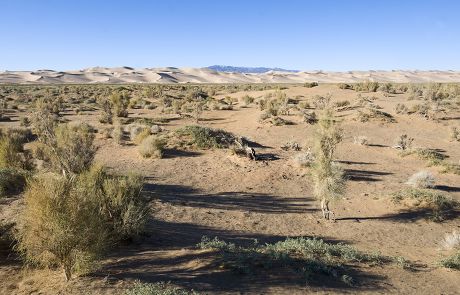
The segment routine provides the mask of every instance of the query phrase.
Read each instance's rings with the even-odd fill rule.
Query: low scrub
[[[4,168],[0,168],[0,198],[7,196],[16,194],[20,193],[23,189],[25,185],[26,181],[26,175],[24,171],[15,169]]]
[[[177,287],[173,286],[172,284],[163,282],[151,283],[146,283],[136,282],[132,288],[126,291],[125,295],[197,295],[199,294],[193,291],[190,291]]]
[[[458,270],[460,270],[460,251],[456,252],[458,253],[451,254],[453,255],[447,257],[440,260],[439,264],[444,267],[447,268]]]
[[[426,208],[430,210],[431,212],[429,216],[432,220],[436,221],[440,221],[444,220],[447,214],[458,207],[458,203],[450,197],[436,191],[435,190],[411,188],[411,189],[402,190],[393,194],[392,198],[395,203],[400,203],[404,200],[409,200],[413,201],[412,206]]]
[[[194,146],[198,148],[204,149],[217,148],[228,148],[233,145],[235,140],[235,136],[230,133],[220,129],[215,129],[194,125],[190,126],[187,126],[177,130],[176,133],[180,140],[182,145],[190,146]]]
[[[17,234],[18,245],[17,249],[28,263],[45,267],[63,267],[67,281],[75,274],[81,274],[89,272],[94,269],[99,258],[118,241],[138,236],[143,230],[147,217],[147,208],[141,195],[142,179],[136,176],[117,176],[109,175],[103,168],[95,167],[88,171],[70,178],[51,173],[38,175],[31,180],[24,195],[25,207],[21,216]]]
[[[356,282],[347,272],[347,268],[352,263],[356,264],[363,263],[370,265],[379,265],[394,262],[395,259],[377,254],[370,254],[362,252],[351,246],[341,243],[336,244],[328,243],[320,239],[312,238],[291,238],[272,244],[266,244],[262,245],[255,241],[253,245],[245,247],[223,241],[217,238],[211,239],[207,237],[203,237],[201,242],[197,246],[202,249],[212,249],[218,251],[222,269],[229,269],[238,273],[246,274],[255,272],[259,269],[265,269],[264,272],[278,268],[287,267],[303,275],[307,281],[318,280],[322,274],[328,276],[334,280],[341,281],[346,284],[352,285]]]
[[[162,139],[154,135],[149,135],[139,144],[138,149],[142,157],[147,158],[152,158],[150,157],[158,158],[162,158],[166,144],[166,142]]]
[[[429,188],[433,188],[435,184],[435,179],[432,173],[428,171],[419,171],[411,176],[406,183],[414,188],[420,189]]]

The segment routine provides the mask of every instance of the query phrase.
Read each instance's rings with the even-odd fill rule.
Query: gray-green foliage
[[[239,246],[233,243],[228,243],[217,238],[211,239],[207,237],[203,237],[201,242],[197,246],[202,249],[214,249],[218,251],[222,267],[241,273],[254,273],[258,268],[275,269],[279,267],[288,267],[304,275],[307,280],[312,280],[319,275],[328,275],[336,280],[340,280],[346,283],[354,282],[354,280],[347,272],[346,265],[352,263],[365,263],[369,265],[380,265],[395,262],[394,258],[383,256],[377,253],[370,254],[362,252],[351,246],[341,243],[336,244],[328,243],[320,239],[312,238],[291,238],[272,244],[267,244],[261,245],[255,240],[253,244],[249,246]]]
[[[126,291],[125,295],[197,295],[199,294],[193,291],[188,291],[184,289],[174,286],[169,283],[162,282],[152,283],[142,283],[138,281],[134,285],[133,287]]]
[[[422,189],[412,188],[403,190],[393,193],[392,199],[396,203],[400,203],[402,200],[407,199],[415,201],[414,206],[426,207],[431,210],[430,218],[435,221],[442,221],[445,217],[448,212],[458,207],[458,203],[450,197],[435,190],[427,189]]]
[[[233,144],[235,139],[234,135],[230,133],[220,129],[214,129],[206,127],[198,126],[186,126],[176,131],[176,134],[184,140],[186,144],[192,145],[202,149],[217,148],[227,148]]]

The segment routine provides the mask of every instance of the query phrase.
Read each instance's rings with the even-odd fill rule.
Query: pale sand
[[[299,83],[316,81],[322,83],[350,83],[368,80],[380,82],[409,83],[440,82],[460,82],[460,72],[456,71],[365,71],[333,72],[317,71],[293,73],[289,72],[273,71],[261,74],[254,74],[219,72],[204,68],[142,68],[138,69],[127,67],[110,68],[95,67],[82,70],[60,72],[51,70],[25,71],[8,71],[0,72],[0,83],[39,84],[54,84],[67,83],[71,84],[100,83],[223,83]]]

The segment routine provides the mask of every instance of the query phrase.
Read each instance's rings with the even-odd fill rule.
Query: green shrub
[[[304,82],[304,87],[308,88],[312,88],[317,86],[319,85],[318,82],[306,82],[305,84]]]
[[[311,174],[314,186],[314,196],[321,201],[321,206],[324,218],[330,219],[330,213],[334,219],[334,214],[329,208],[329,202],[340,197],[343,193],[345,186],[344,171],[338,164],[333,162],[333,158],[338,144],[342,141],[343,135],[342,136],[343,131],[337,127],[337,124],[334,119],[332,111],[326,110],[320,118],[318,126],[315,135],[315,161],[312,167]]]
[[[441,266],[452,269],[460,270],[460,252],[457,252],[452,255],[442,259],[439,262]]]
[[[206,127],[199,126],[193,125],[195,126],[187,126],[177,130],[176,134],[181,138],[189,145],[193,145],[199,148],[205,149],[214,148],[228,148],[233,144],[235,139],[234,135],[230,133],[220,129],[214,129]]]
[[[112,105],[112,107],[114,114],[118,117],[128,117],[128,111],[129,101],[130,99],[128,94],[124,92],[120,92],[116,91],[109,98]]]
[[[133,287],[126,292],[125,295],[197,295],[199,294],[193,291],[189,291],[182,289],[178,287],[175,287],[169,283],[162,282],[154,283],[146,283],[136,282]]]
[[[202,249],[213,249],[218,251],[221,267],[245,274],[255,272],[258,268],[269,269],[283,268],[287,267],[303,275],[307,280],[311,280],[320,275],[327,275],[336,280],[340,280],[345,283],[354,281],[346,272],[347,265],[351,263],[365,263],[371,265],[379,265],[396,262],[394,258],[384,256],[377,254],[370,254],[362,252],[351,246],[341,243],[335,244],[324,242],[323,240],[314,238],[291,238],[272,244],[261,245],[255,240],[253,245],[247,246],[240,246],[220,240],[216,237],[213,239],[204,236],[201,242],[196,246]],[[343,279],[345,275],[346,280]]]
[[[17,237],[18,243],[17,248],[27,262],[40,266],[51,267],[63,267],[67,281],[71,278],[73,274],[89,271],[93,267],[94,263],[106,247],[108,243],[108,231],[100,213],[99,205],[94,198],[76,185],[77,181],[54,175],[39,175],[30,182],[24,196],[25,206],[20,221]]]
[[[87,172],[81,175],[78,182],[79,187],[95,197],[100,206],[100,211],[109,228],[109,232],[113,235],[113,240],[123,240],[135,238],[144,232],[145,227],[148,217],[148,208],[145,200],[141,193],[143,185],[143,178],[137,175],[131,174],[127,176],[111,175],[102,167],[98,166],[94,166]]]
[[[124,176],[109,175],[102,167],[94,167],[88,171],[70,178],[51,173],[38,175],[30,181],[24,195],[25,206],[20,219],[17,236],[18,244],[17,249],[29,263],[46,267],[63,267],[67,281],[74,274],[86,273],[94,269],[97,260],[111,247],[118,241],[137,237],[143,232],[148,216],[148,208],[141,194],[142,185],[142,178],[134,175]]]
[[[46,142],[45,152],[49,161],[50,166],[53,171],[62,172],[67,175],[80,173],[88,169],[92,163],[96,152],[96,148],[93,144],[94,138],[94,130],[87,124],[72,125],[66,124],[62,124],[55,128],[53,136]]]
[[[458,207],[458,203],[450,197],[440,193],[434,190],[426,189],[420,189],[412,188],[410,189],[402,190],[397,192],[393,194],[392,198],[395,203],[399,203],[405,199],[409,199],[415,201],[414,206],[419,207],[419,206],[429,208],[431,211],[431,219],[435,221],[442,221],[445,217],[446,213]]]

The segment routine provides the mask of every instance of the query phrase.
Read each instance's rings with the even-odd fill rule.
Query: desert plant
[[[419,171],[411,176],[406,183],[414,188],[421,189],[426,188],[430,188],[434,187],[435,183],[435,179],[432,173],[428,171]]]
[[[123,127],[119,124],[115,124],[112,130],[111,136],[115,141],[117,143],[121,145],[124,141],[124,134]]]
[[[352,86],[348,84],[344,83],[339,83],[338,86],[340,89],[352,89]]]
[[[318,120],[315,112],[314,111],[310,112],[305,110],[302,113],[302,118],[303,122],[304,122],[308,124],[315,124]]]
[[[353,140],[353,143],[358,145],[367,146],[369,144],[368,139],[366,136],[355,136]]]
[[[414,139],[410,137],[406,134],[404,134],[399,137],[398,138],[393,148],[402,150],[403,151],[409,150],[411,147]]]
[[[0,168],[0,199],[2,197],[19,193],[23,190],[26,182],[26,174],[23,170],[4,168]]]
[[[16,136],[18,134],[12,133],[7,133],[3,134],[0,134],[0,168],[19,169],[31,169],[31,160],[28,153],[24,150],[23,145],[24,143],[22,139]]]
[[[306,82],[305,84],[304,82],[304,87],[308,88],[312,88],[317,86],[319,85],[318,82]]]
[[[244,97],[242,98],[245,105],[247,106],[254,102],[255,99],[253,99],[255,98],[248,95],[244,95],[246,96],[242,96]]]
[[[420,206],[425,207],[431,210],[430,218],[435,221],[442,221],[448,212],[457,207],[458,207],[458,203],[450,197],[430,189],[422,189],[410,188],[412,189],[402,190],[394,193],[392,198],[395,203],[399,203],[405,199],[409,199],[415,201],[415,206]]]
[[[113,93],[112,93],[109,99],[111,103],[113,111],[117,117],[128,117],[128,111],[129,101],[130,99],[128,94],[124,92],[121,92],[117,91]]]
[[[314,164],[315,160],[315,157],[313,153],[310,148],[303,152],[299,153],[294,156],[293,159],[294,164],[298,167],[305,168],[310,167]]]
[[[145,137],[139,145],[138,149],[140,154],[145,158],[155,157],[156,158],[161,158],[163,155],[165,147],[166,144],[164,140],[159,138],[158,137],[153,135],[148,135],[150,136]]]
[[[451,129],[450,136],[452,141],[459,141],[460,143],[460,130],[456,127],[452,127]]]
[[[24,196],[25,206],[20,219],[17,236],[18,243],[17,248],[27,262],[47,267],[61,266],[68,281],[74,273],[90,269],[94,266],[94,262],[108,245],[108,232],[99,210],[99,204],[76,185],[78,180],[55,175],[39,175],[30,182]]]
[[[338,164],[333,162],[334,154],[338,144],[342,139],[342,130],[338,128],[331,110],[326,110],[321,117],[315,135],[315,161],[312,168],[312,177],[314,185],[314,193],[315,197],[321,200],[321,207],[324,218],[329,219],[331,214],[333,219],[335,219],[334,214],[329,208],[330,201],[339,198],[343,193],[345,184],[344,173],[342,168]]]
[[[112,102],[108,99],[103,99],[99,101],[99,104],[101,108],[101,112],[99,120],[99,122],[103,123],[112,124],[113,122],[113,114],[112,107],[113,109]]]
[[[451,250],[456,249],[460,250],[460,233],[454,230],[452,233],[447,233],[441,241],[441,247],[446,250]]]
[[[400,103],[398,103],[395,108],[395,112],[398,114],[408,114],[409,112],[409,111],[408,107],[404,104]]]
[[[239,273],[251,273],[261,267],[266,271],[278,267],[288,268],[300,273],[308,281],[315,279],[315,275],[321,278],[321,274],[331,277],[332,279],[339,280],[346,284],[351,284],[355,281],[346,272],[347,264],[354,263],[366,263],[370,265],[379,265],[398,262],[393,258],[371,253],[371,254],[362,252],[351,246],[340,243],[336,244],[328,243],[320,239],[299,237],[300,238],[287,238],[276,243],[261,245],[255,240],[253,245],[247,246],[241,246],[223,241],[217,238],[211,239],[207,237],[203,237],[201,242],[197,246],[202,249],[210,249],[214,250],[218,253],[223,267],[230,269]]]
[[[193,291],[188,291],[182,288],[176,287],[169,283],[162,282],[152,283],[142,283],[138,281],[134,285],[133,287],[126,291],[125,295],[197,295],[199,294]]]
[[[57,172],[61,172],[65,175],[69,176],[80,173],[88,169],[92,163],[96,152],[96,148],[93,144],[94,138],[94,133],[92,128],[86,124],[71,125],[67,124],[61,124],[60,126],[56,127],[52,134],[45,143],[46,145],[45,152],[47,155],[51,169]]]
[[[331,97],[331,95],[329,94],[325,96],[317,95],[316,95],[312,98],[312,102],[313,106],[317,109],[322,110],[328,107],[330,103]]]
[[[100,166],[93,166],[90,170],[79,176],[79,181],[78,186],[88,194],[95,198],[99,206],[99,212],[104,220],[113,241],[130,239],[135,238],[144,232],[145,227],[148,217],[148,208],[146,205],[146,201],[142,195],[143,177],[133,174],[129,174],[126,176],[109,174],[106,169]]]
[[[145,139],[151,135],[150,128],[143,128],[141,132],[137,133],[133,139],[132,139],[134,143],[138,145],[142,143]]]
[[[442,259],[441,260],[439,264],[444,267],[452,269],[460,270],[460,251],[459,251],[456,253],[452,254],[452,255]]]
[[[233,145],[235,139],[234,135],[230,133],[223,130],[199,126],[195,126],[186,126],[176,131],[176,134],[185,141],[184,143],[188,145],[194,145],[199,148],[207,149],[212,148],[227,148]]]

